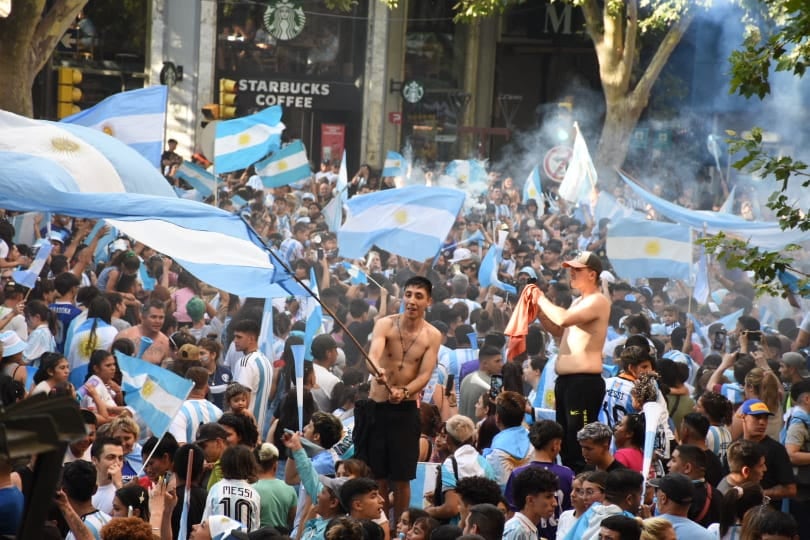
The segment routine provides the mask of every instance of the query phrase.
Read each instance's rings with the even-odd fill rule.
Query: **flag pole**
[[[291,276],[311,297],[315,299],[326,313],[333,319],[335,323],[351,340],[365,360],[375,377],[379,377],[382,374],[353,334],[349,331],[347,327],[337,316],[306,283],[299,279],[285,261],[283,261],[258,233],[249,221],[243,214],[239,216],[248,229],[253,232],[256,237],[271,256],[271,258]],[[385,381],[384,385],[389,392],[393,391],[389,384]]]
[[[139,469],[136,473],[136,476],[139,477],[142,473],[146,465],[152,458],[159,445],[162,441],[168,429],[158,438],[158,439],[155,445],[145,459],[143,459],[142,463]]]
[[[694,295],[695,283],[696,279],[690,273],[689,296],[688,300],[687,313],[691,313],[692,309],[692,304]],[[690,233],[689,237],[690,257],[694,258],[693,257],[693,244],[694,228],[690,227],[689,229]],[[692,265],[692,270],[694,270],[694,262],[693,260]]]

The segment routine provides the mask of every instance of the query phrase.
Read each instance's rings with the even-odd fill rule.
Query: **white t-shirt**
[[[249,408],[253,414],[261,437],[265,435],[264,431],[265,421],[270,400],[270,394],[273,376],[273,365],[260,351],[254,351],[238,360],[232,369],[233,380],[251,389]]]
[[[112,482],[104,486],[98,486],[96,493],[92,496],[92,503],[95,508],[107,514],[112,514],[113,510],[113,500],[117,489],[114,483]]]
[[[107,407],[114,407],[117,405],[110,391],[97,375],[92,375],[85,384],[88,384],[94,386],[99,398],[104,402]],[[81,407],[96,412],[97,408],[95,400],[89,395],[85,395],[82,399],[81,403]]]
[[[213,515],[224,515],[241,523],[250,531],[258,529],[260,525],[260,513],[261,509],[259,493],[245,480],[223,479],[214,484],[209,491],[206,501],[203,517],[203,521]]]

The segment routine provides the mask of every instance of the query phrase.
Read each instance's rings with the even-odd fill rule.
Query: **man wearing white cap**
[[[544,328],[560,340],[559,354],[556,363],[557,380],[555,384],[556,421],[566,429],[561,454],[564,463],[576,471],[581,470],[584,464],[575,435],[584,425],[595,421],[605,393],[605,382],[602,376],[602,350],[605,341],[610,311],[610,302],[599,290],[599,277],[602,271],[602,262],[596,254],[585,251],[572,260],[562,263],[569,271],[571,287],[579,291],[580,295],[567,310],[556,305],[541,293],[538,303],[540,309],[539,318]]]
[[[222,515],[213,515],[204,520],[199,524],[193,526],[192,529],[190,540],[227,540],[233,532],[243,532],[244,528],[241,523],[226,516]]]

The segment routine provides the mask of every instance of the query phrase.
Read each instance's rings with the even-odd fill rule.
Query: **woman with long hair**
[[[125,409],[123,405],[123,394],[121,389],[114,379],[117,369],[117,362],[114,355],[106,350],[95,350],[90,356],[85,384],[77,391],[82,398],[81,406],[95,413],[99,425],[110,422],[113,417]]]
[[[772,414],[769,418],[766,435],[775,440],[779,440],[780,433],[782,426],[782,419],[784,411],[782,406],[781,391],[782,386],[777,376],[771,370],[766,370],[761,367],[755,367],[749,371],[744,380],[744,392],[745,400],[752,399],[758,399],[765,403]],[[742,417],[734,415],[731,426],[731,434],[734,441],[743,436]]]
[[[620,422],[614,429],[614,438],[617,450],[614,454],[615,459],[627,468],[645,474],[642,470],[643,456],[643,448],[646,422],[642,414],[631,413],[624,416]]]
[[[92,354],[97,350],[110,350],[118,331],[112,324],[112,307],[109,301],[103,296],[98,296],[91,301],[87,311],[87,319],[79,325],[73,334],[66,339],[66,354],[72,370],[88,363]]]
[[[258,529],[260,525],[261,508],[259,494],[250,483],[256,480],[258,466],[251,450],[243,445],[235,445],[227,448],[222,455],[220,462],[223,479],[215,483],[209,491],[203,516],[203,521],[213,515],[224,515],[238,521],[247,527],[249,532]]]
[[[764,495],[762,487],[757,482],[746,482],[738,486],[731,487],[722,497],[720,507],[719,522],[708,527],[709,531],[717,534],[720,540],[734,540],[741,537],[743,519],[747,511],[764,503]]]
[[[56,388],[67,383],[70,371],[67,360],[61,354],[54,352],[45,352],[40,359],[40,366],[38,370],[34,375],[34,382],[36,385],[32,390],[30,395],[42,393],[49,394]]]
[[[148,523],[150,519],[149,500],[149,495],[148,491],[138,484],[129,484],[116,490],[112,505],[113,509],[111,517],[136,517],[141,519]]]
[[[55,335],[57,330],[57,319],[46,303],[40,300],[30,300],[25,304],[24,313],[29,332],[26,348],[23,352],[23,356],[29,364],[39,358],[45,353],[56,351]]]

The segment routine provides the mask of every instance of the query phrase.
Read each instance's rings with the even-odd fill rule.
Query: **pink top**
[[[615,459],[627,468],[638,472],[642,472],[643,462],[643,454],[639,449],[633,448],[623,448],[616,451],[614,455]]]
[[[176,319],[179,323],[191,323],[192,321],[186,311],[186,306],[189,300],[195,296],[194,290],[187,288],[188,287],[176,290],[171,296],[175,306],[175,311],[173,314]]]

